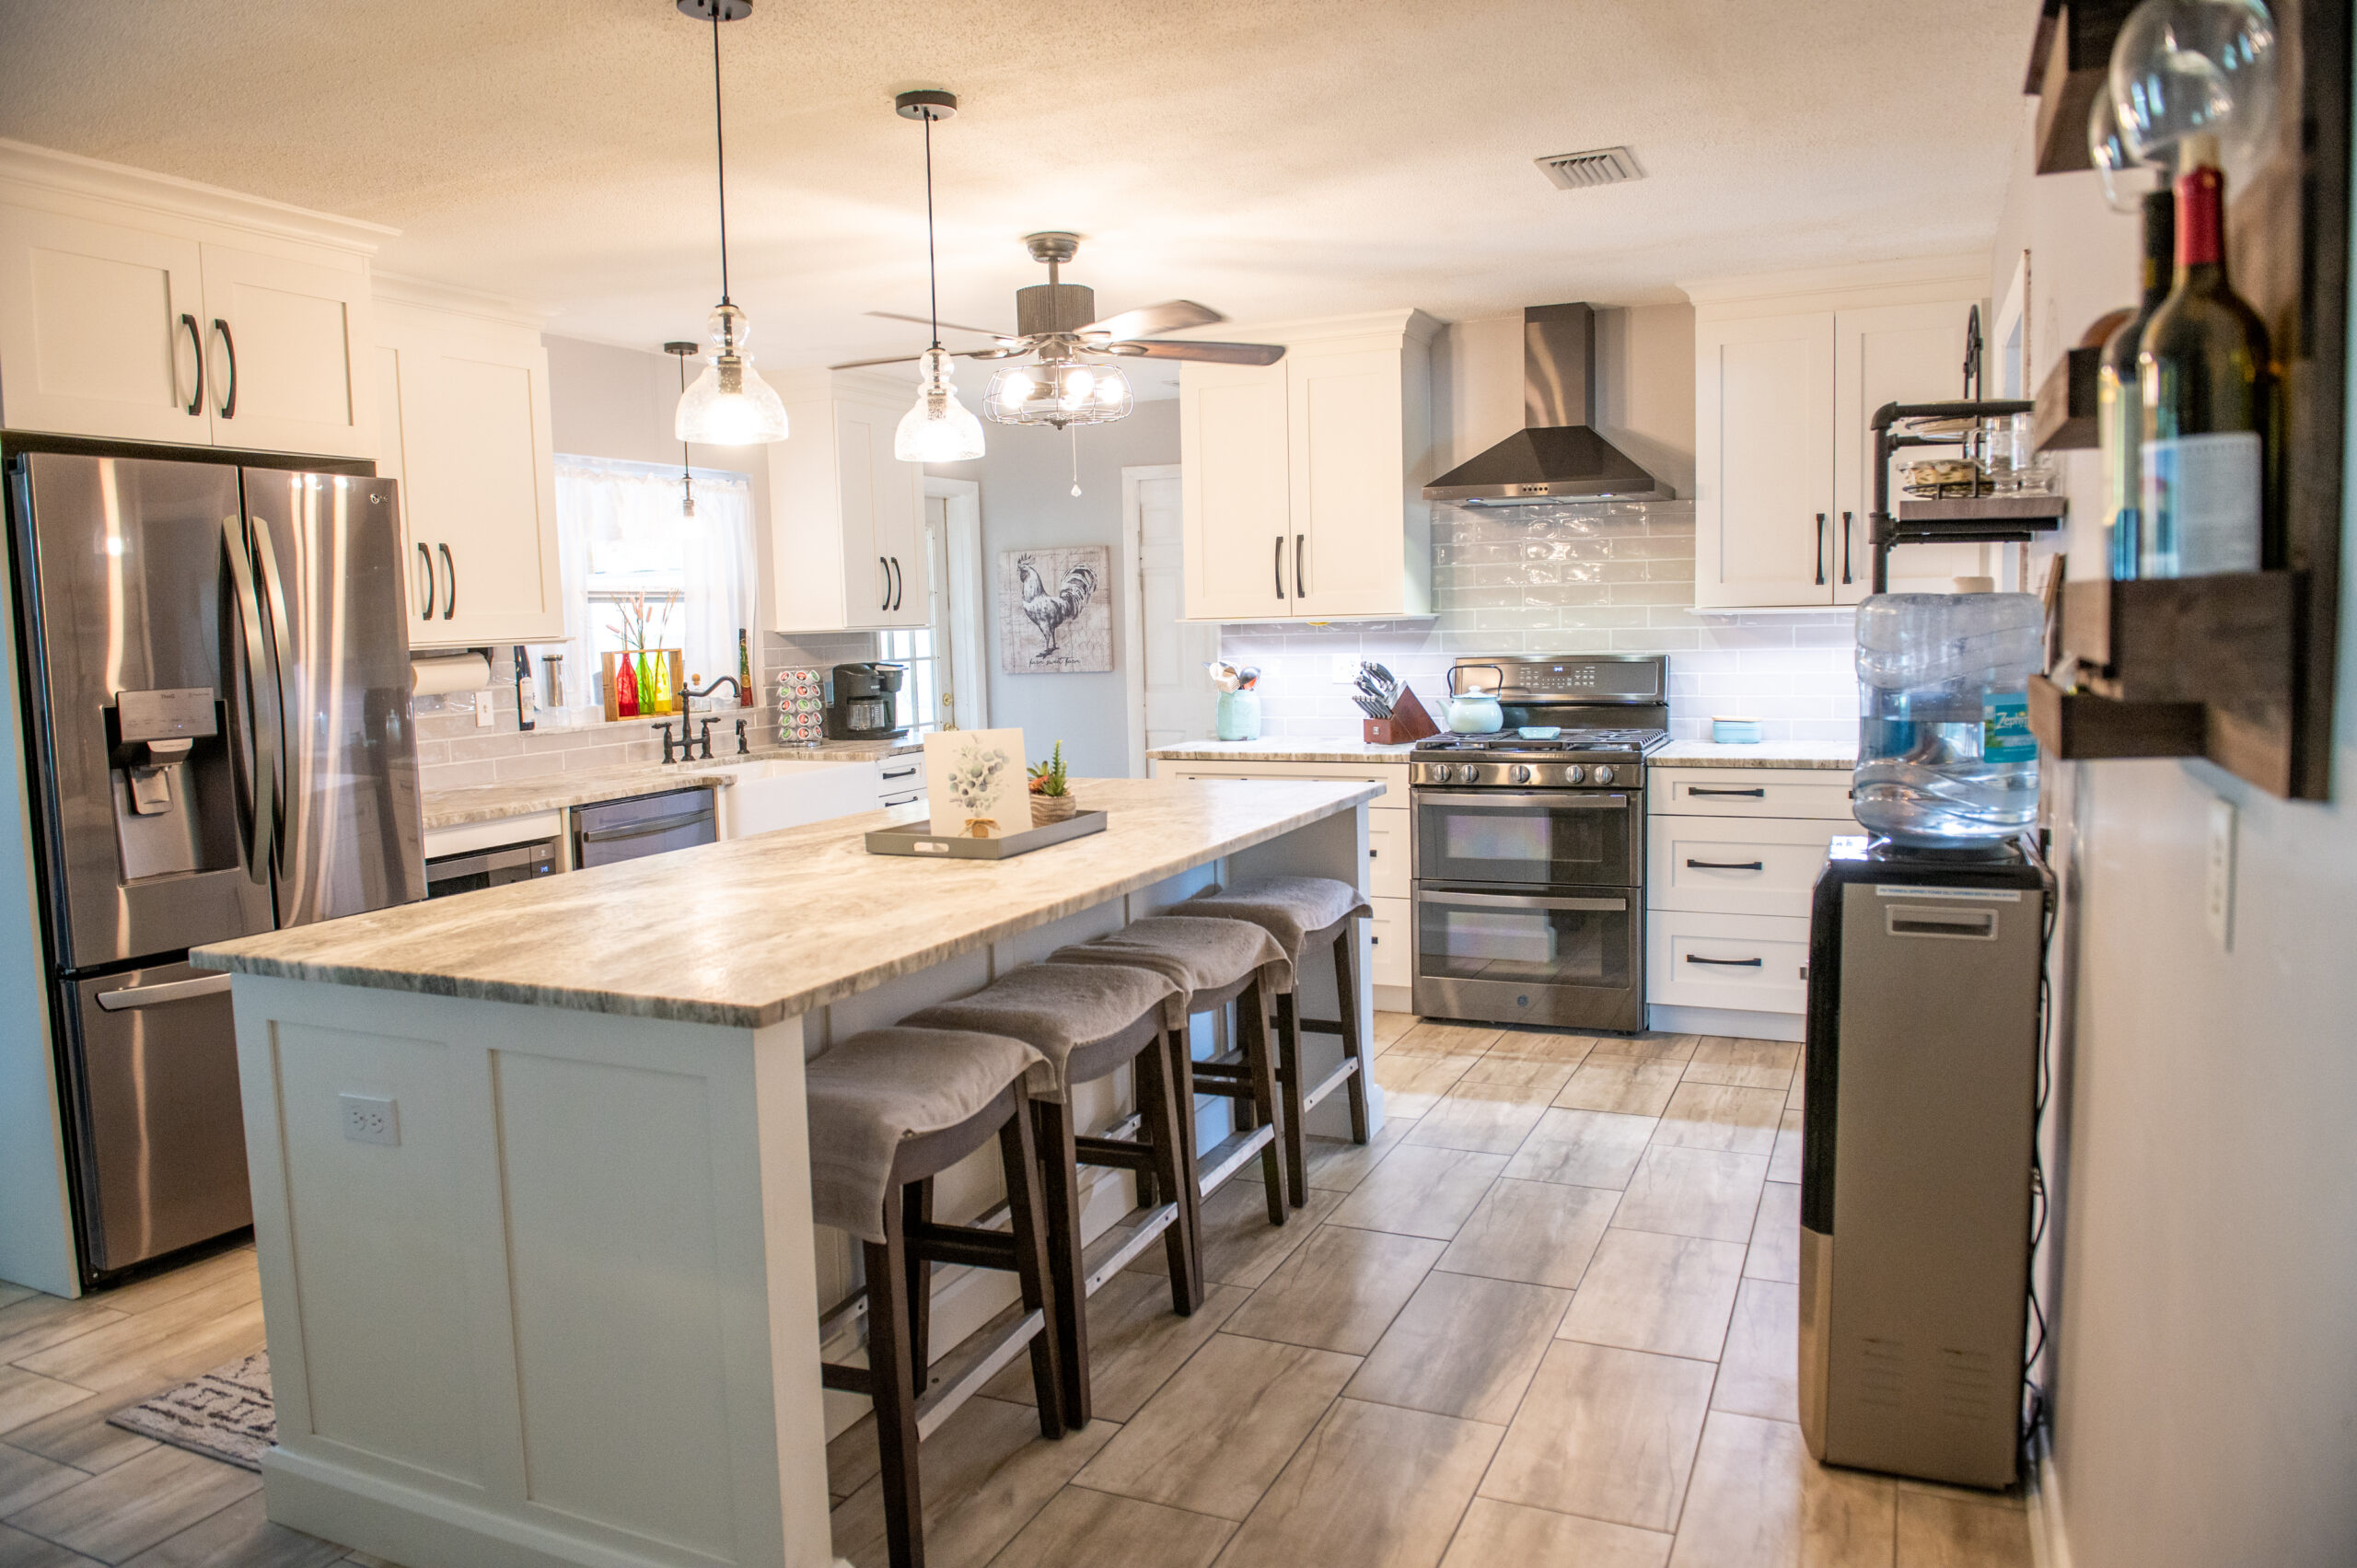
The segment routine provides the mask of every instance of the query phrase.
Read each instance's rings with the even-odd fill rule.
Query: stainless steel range
[[[1599,655],[1547,658],[1460,657],[1454,688],[1488,690],[1500,700],[1504,727],[1494,734],[1438,736],[1417,744],[1412,767],[1415,1011],[1423,1016],[1629,1032],[1644,1028],[1644,758],[1668,741],[1666,657]]]

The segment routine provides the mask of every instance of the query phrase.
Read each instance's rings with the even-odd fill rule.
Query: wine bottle
[[[2267,333],[2257,314],[2229,285],[2223,245],[2223,186],[2215,135],[2196,133],[2181,139],[2183,171],[2176,185],[2176,262],[2171,290],[2145,327],[2137,354],[2142,425],[2140,491],[2142,575],[2158,578],[2249,571],[2281,563],[2282,552],[2267,494],[2274,447],[2273,389]]]
[[[2115,579],[2132,579],[2140,575],[2142,549],[2140,526],[2142,409],[2137,363],[2142,331],[2170,291],[2173,279],[2175,194],[2165,187],[2147,193],[2141,203],[2143,247],[2140,302],[2132,317],[2114,331],[2102,347],[2098,369],[2098,431],[2106,488],[2106,511],[2109,530],[2109,575]]]

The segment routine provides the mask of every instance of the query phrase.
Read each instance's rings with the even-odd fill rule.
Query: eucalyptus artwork
[[[1026,772],[1019,761],[1024,754],[1021,729],[928,733],[923,741],[925,775],[933,805],[932,832],[942,837],[993,838],[1025,830],[1030,826]]]

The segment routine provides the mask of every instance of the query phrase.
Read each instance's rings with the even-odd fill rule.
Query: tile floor
[[[1821,1469],[1808,1460],[1793,1411],[1798,1198],[1796,1046],[1692,1037],[1599,1038],[1424,1024],[1383,1015],[1376,1066],[1391,1118],[1373,1146],[1318,1145],[1310,1204],[1282,1229],[1267,1226],[1256,1181],[1232,1184],[1208,1204],[1208,1302],[1190,1319],[1173,1317],[1154,1260],[1115,1280],[1091,1302],[1098,1420],[1058,1444],[1040,1441],[1021,1369],[1004,1375],[923,1446],[929,1562],[939,1568],[1299,1568],[1302,1563],[1413,1568],[2028,1567],[2027,1523],[2019,1500]],[[254,1475],[106,1426],[106,1413],[262,1345],[252,1252],[245,1249],[75,1304],[0,1286],[0,1567],[296,1568],[377,1560],[267,1523]],[[859,1568],[885,1568],[872,1429],[863,1421],[830,1448],[836,1547]]]

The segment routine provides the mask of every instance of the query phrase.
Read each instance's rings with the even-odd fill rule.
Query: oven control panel
[[[1411,777],[1413,784],[1534,789],[1591,787],[1634,789],[1642,786],[1642,766],[1631,763],[1583,763],[1550,761],[1489,761],[1417,762]]]

